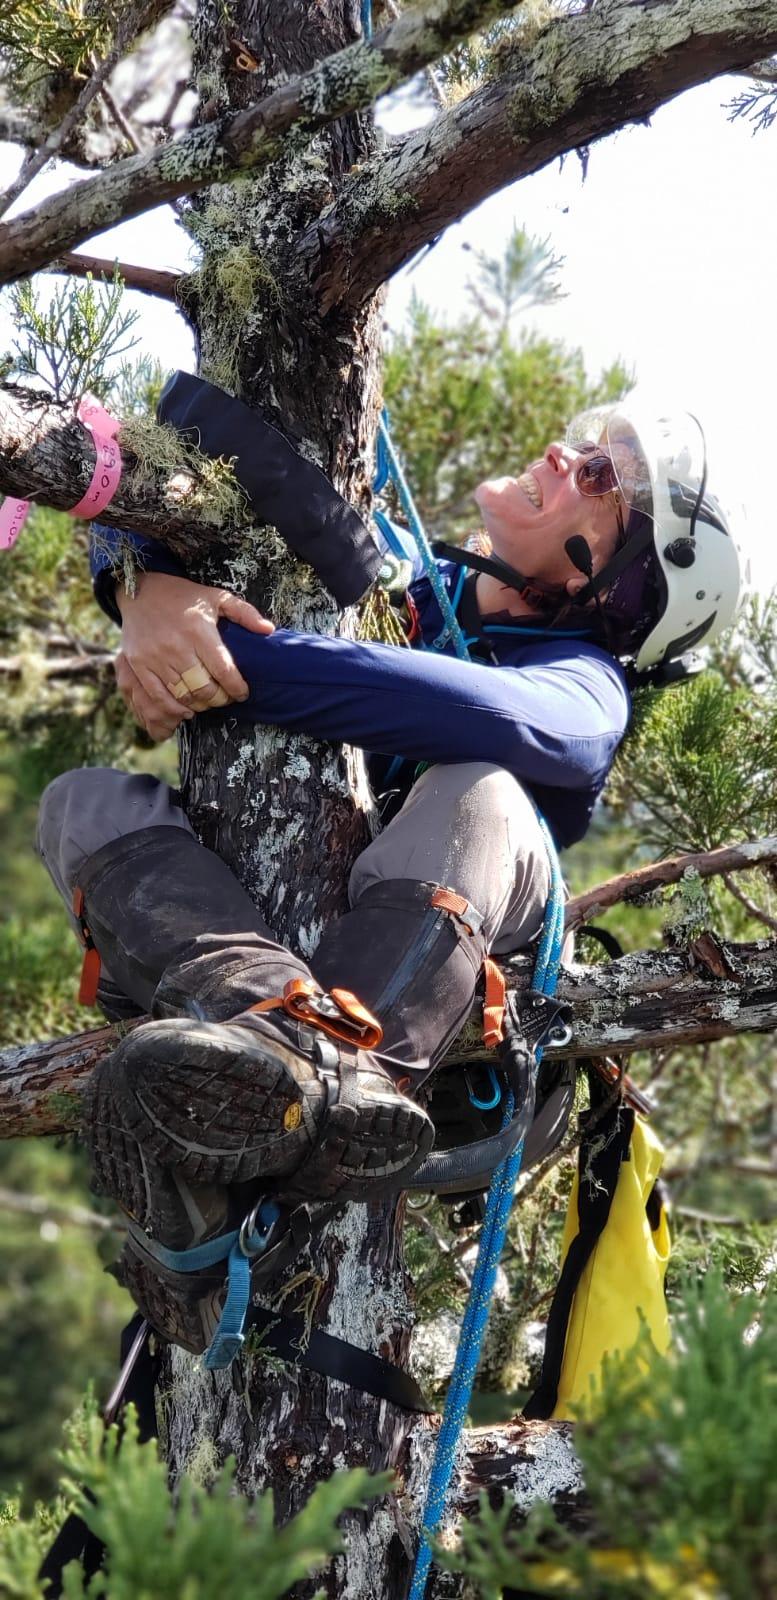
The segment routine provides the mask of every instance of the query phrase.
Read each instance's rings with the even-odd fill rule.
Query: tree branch
[[[625,0],[600,0],[580,14],[555,16],[537,35],[526,30],[524,47],[505,73],[482,87],[429,125],[398,141],[354,173],[328,214],[311,225],[299,246],[326,311],[336,304],[359,305],[416,253],[486,197],[561,156],[611,133],[629,120],[644,121],[661,103],[719,74],[745,67],[757,56],[777,50],[777,0],[654,0],[648,7]]]
[[[308,135],[344,115],[371,105],[377,96],[400,84],[490,21],[513,9],[503,0],[427,0],[376,33],[369,44],[363,39],[332,55],[307,72],[288,80],[254,105],[234,115],[213,121],[145,154],[133,156],[55,196],[0,227],[0,282],[5,283],[36,271],[83,238],[152,207],[240,173],[263,168],[279,155],[284,136],[293,131]]]
[[[633,954],[611,963],[590,967],[576,965],[563,969],[557,997],[572,1008],[573,1039],[562,1049],[547,1049],[547,1059],[620,1053],[714,1040],[747,1032],[771,1032],[777,1029],[777,941],[726,945],[708,939],[686,952],[650,951]],[[0,1053],[0,1138],[60,1133],[77,1126],[79,1094],[97,1062],[115,1047],[123,1032],[135,1024],[96,1029],[62,1039],[14,1047]],[[488,1058],[476,1019],[467,1025],[447,1056],[450,1062]],[[509,987],[523,989],[531,983],[532,960],[522,954],[503,963]]]
[[[23,1215],[43,1218],[89,1228],[102,1232],[113,1231],[125,1231],[121,1221],[112,1219],[78,1205],[65,1205],[46,1196],[26,1194],[0,1187],[0,1209]]]
[[[90,432],[76,419],[73,406],[19,386],[0,386],[0,493],[30,500],[61,510],[68,510],[78,503],[92,479],[96,453]],[[122,477],[108,514],[121,528],[149,534],[165,543],[184,560],[190,560],[193,551],[206,549],[211,544],[239,546],[251,514],[246,504],[242,525],[238,514],[226,528],[223,506],[219,509],[209,472],[211,464],[204,458],[200,474],[191,451],[181,453],[181,467],[173,472],[146,459],[141,464],[119,433],[123,459]],[[235,483],[234,506],[236,514],[245,503]]]
[[[127,288],[177,302],[177,289],[181,275],[175,272],[145,267],[81,253],[67,252],[51,263],[45,270],[80,277],[104,277],[111,281],[117,270]]]
[[[711,851],[683,855],[648,865],[612,878],[569,900],[566,907],[565,925],[568,932],[582,927],[597,915],[618,903],[637,900],[652,891],[680,881],[689,873],[704,879],[759,867],[777,860],[777,836],[769,836],[763,839],[724,846]],[[766,916],[743,900],[752,914],[766,922]],[[777,923],[769,922],[769,926],[777,929]]]
[[[733,897],[737,900],[754,920],[759,921],[773,932],[777,932],[777,920],[748,896],[727,872],[723,877],[724,884]]]
[[[0,198],[0,215],[5,213],[52,157],[58,154],[78,125],[92,102],[106,83],[120,59],[124,56],[132,40],[156,18],[165,7],[157,0],[148,0],[145,5],[125,13],[119,20],[114,44],[102,61],[93,61],[91,74],[74,103],[60,122],[25,160],[17,177]]]

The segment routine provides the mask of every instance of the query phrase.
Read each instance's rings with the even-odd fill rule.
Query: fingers
[[[250,603],[224,589],[197,584],[162,574],[148,574],[137,596],[123,608],[122,652],[135,680],[127,679],[126,701],[136,713],[142,705],[144,719],[150,714],[166,726],[178,724],[182,717],[247,699],[250,690],[217,629],[222,615],[255,633],[270,634],[274,628]]]
[[[193,713],[169,696],[171,708],[167,707],[164,695],[164,687],[158,679],[154,681],[163,695],[158,695],[153,688],[149,689],[143,684],[124,655],[120,653],[116,660],[115,667],[117,685],[128,708],[135,719],[155,741],[159,742],[170,737],[182,721],[190,719]]]
[[[216,636],[216,648],[210,640],[207,646],[199,646],[213,657],[209,666],[202,658],[187,668],[174,680],[167,681],[166,688],[176,701],[193,711],[203,711],[226,705],[236,698],[244,699],[247,695],[247,687],[234,665],[227,651],[223,650],[227,671],[222,665]],[[230,689],[225,688],[217,679],[226,674]],[[232,692],[233,684],[238,693]]]
[[[255,633],[268,635],[274,632],[274,624],[245,599],[228,591],[221,591],[218,603],[219,614]]]
[[[193,713],[191,706],[192,696],[187,693],[183,698],[176,698],[157,674],[142,662],[134,659],[129,665],[145,694],[153,705],[156,715],[167,719],[174,718],[176,727],[181,720],[190,718]]]
[[[230,652],[215,629],[207,637],[202,639],[199,645],[201,666],[208,672],[213,685],[224,693],[225,701],[215,701],[211,693],[210,705],[245,700],[249,693],[249,687],[237,667]]]

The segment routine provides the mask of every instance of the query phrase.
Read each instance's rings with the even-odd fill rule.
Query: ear
[[[582,573],[574,576],[568,579],[565,584],[565,591],[570,598],[574,598],[588,583],[589,579]]]

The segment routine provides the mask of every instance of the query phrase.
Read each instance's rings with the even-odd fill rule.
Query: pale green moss
[[[359,41],[319,63],[306,77],[300,97],[304,110],[313,116],[322,116],[341,105],[368,104],[390,88],[396,75],[380,53],[364,41]]]
[[[303,1269],[297,1273],[281,1288],[276,1297],[276,1309],[286,1311],[291,1310],[294,1315],[301,1316],[303,1321],[303,1330],[300,1337],[299,1346],[301,1353],[306,1350],[312,1334],[315,1310],[326,1287],[326,1279],[310,1269]],[[285,1303],[293,1296],[292,1306],[288,1308]]]
[[[203,251],[202,264],[187,276],[182,296],[197,303],[202,339],[202,373],[228,392],[238,392],[240,385],[240,352],[255,333],[267,308],[277,313],[282,304],[282,289],[264,251],[259,250],[252,240],[265,232],[257,223],[257,184],[243,179],[226,188],[217,185],[207,203],[191,209],[186,219],[189,232]]]
[[[206,1489],[212,1485],[219,1473],[222,1465],[214,1440],[203,1436],[197,1443],[186,1461],[184,1470],[193,1483],[199,1487]]]
[[[663,929],[667,941],[674,945],[685,945],[713,927],[715,918],[706,883],[695,868],[687,868],[669,899]]]
[[[248,519],[248,508],[244,493],[234,476],[234,459],[211,458],[187,441],[169,424],[157,423],[151,416],[139,416],[124,420],[119,435],[120,445],[135,459],[125,472],[129,493],[140,495],[147,486],[148,477],[153,474],[164,478],[165,503],[209,522],[217,528],[233,526]]]
[[[513,17],[513,26],[495,45],[487,61],[486,74],[490,79],[519,64],[554,20],[566,14],[560,10],[557,0],[525,0],[523,4]]]
[[[338,204],[345,231],[361,234],[371,225],[382,226],[412,214],[417,208],[417,201],[413,196],[393,185],[391,165],[387,167],[384,157],[380,155],[354,168],[348,184],[341,193]]]
[[[80,1095],[73,1091],[62,1090],[53,1092],[46,1097],[46,1107],[47,1113],[57,1120],[62,1128],[74,1130],[80,1125],[82,1111]]]

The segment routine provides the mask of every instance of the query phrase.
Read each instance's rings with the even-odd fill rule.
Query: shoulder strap
[[[552,1301],[548,1318],[545,1350],[539,1384],[523,1411],[524,1418],[547,1420],[555,1409],[572,1303],[583,1272],[608,1221],[622,1162],[627,1158],[634,1124],[635,1113],[620,1103],[616,1103],[585,1132],[579,1149],[578,1233],[570,1245]]]

